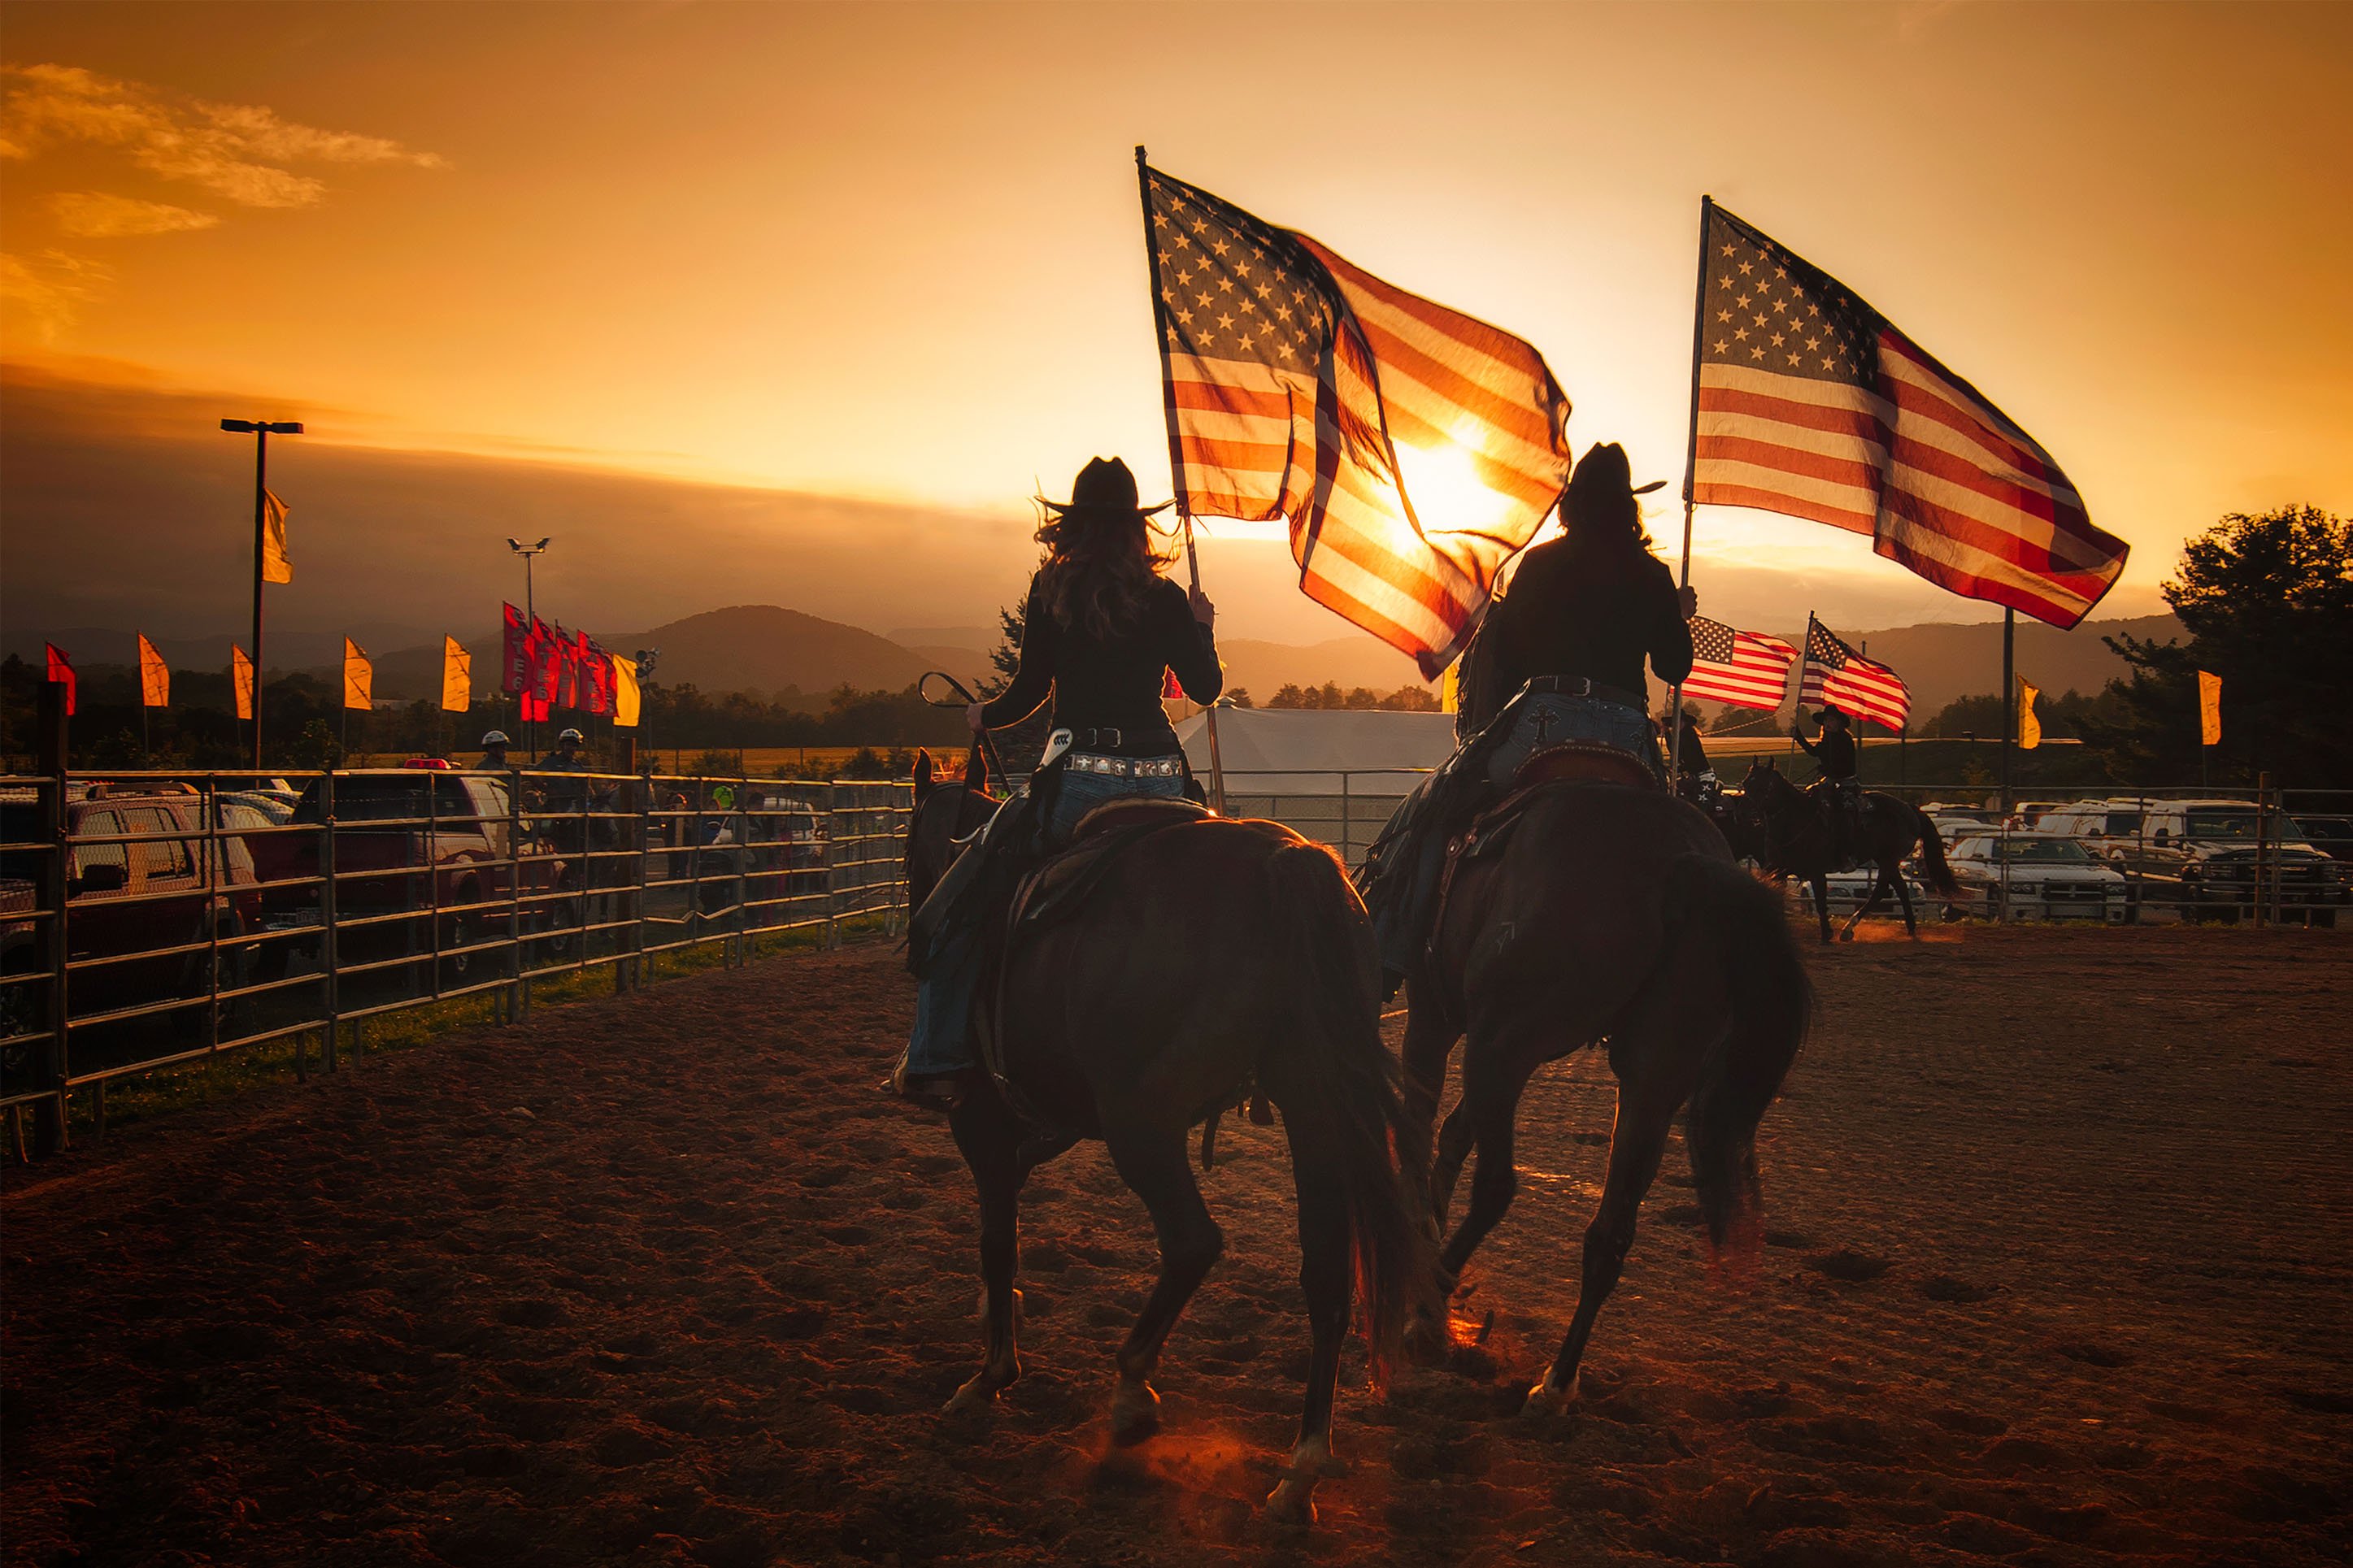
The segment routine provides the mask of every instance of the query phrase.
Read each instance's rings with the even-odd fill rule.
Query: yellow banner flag
[[[1460,688],[1462,660],[1459,658],[1449,666],[1440,679],[1440,710],[1447,713],[1459,713],[1461,710]]]
[[[343,664],[343,709],[372,710],[372,665],[364,649],[353,640],[346,637]]]
[[[445,636],[444,662],[441,705],[444,711],[465,712],[470,708],[470,654],[452,638]]]
[[[240,721],[253,719],[255,680],[252,661],[242,648],[232,645],[232,673],[236,716]]]
[[[2040,695],[2039,689],[2020,675],[2019,679],[2017,744],[2020,750],[2038,749],[2042,739],[2042,726],[2035,710],[2035,703]]]
[[[640,711],[640,691],[637,662],[616,655],[611,657],[614,681],[613,702],[613,721],[616,727],[633,728],[638,726]]]
[[[291,584],[291,568],[287,542],[289,510],[280,498],[264,489],[263,578],[268,584]]]
[[[169,669],[162,655],[142,634],[137,634],[137,640],[140,667],[142,705],[149,708],[166,707],[169,703]]]
[[[2222,683],[2221,676],[2202,670],[2198,671],[2201,742],[2206,746],[2219,745],[2221,736],[2221,699]]]

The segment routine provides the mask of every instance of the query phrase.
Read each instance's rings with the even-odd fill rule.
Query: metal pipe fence
[[[620,990],[638,982],[659,955],[721,942],[728,963],[742,963],[759,936],[798,931],[833,946],[854,920],[897,931],[905,914],[899,844],[913,805],[907,784],[404,768],[296,773],[152,773],[0,777],[0,1102],[22,1138],[21,1108],[53,1104],[53,1137],[62,1136],[67,1095],[121,1077],[292,1037],[298,1073],[309,1070],[307,1037],[320,1037],[324,1068],[336,1067],[344,1025],[448,998],[490,994],[508,1022],[526,1016],[532,981],[609,965]]]

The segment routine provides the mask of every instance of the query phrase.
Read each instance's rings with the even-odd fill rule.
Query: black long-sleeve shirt
[[[1530,549],[1513,579],[1508,595],[1491,610],[1493,623],[1483,635],[1496,639],[1488,677],[1498,704],[1531,679],[1542,676],[1581,677],[1619,689],[1647,707],[1644,658],[1661,679],[1671,684],[1683,680],[1692,668],[1693,647],[1672,574],[1662,563],[1646,554],[1604,569],[1590,552],[1578,552],[1569,540],[1555,540]]]
[[[1009,688],[984,706],[983,721],[992,730],[1021,722],[1051,697],[1055,728],[1120,731],[1117,752],[1132,756],[1167,755],[1181,749],[1160,703],[1164,669],[1172,670],[1187,699],[1207,706],[1222,691],[1222,673],[1210,628],[1195,620],[1185,591],[1166,578],[1155,581],[1134,622],[1100,639],[1085,628],[1060,625],[1033,578],[1025,612],[1025,626],[1018,668]]]
[[[1833,780],[1852,779],[1857,772],[1856,746],[1850,731],[1833,731],[1824,728],[1816,741],[1809,742],[1800,731],[1796,737],[1800,747],[1816,759],[1822,776]]]

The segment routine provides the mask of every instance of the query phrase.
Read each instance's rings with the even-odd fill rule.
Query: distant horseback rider
[[[1053,738],[1039,778],[1046,814],[1038,829],[1041,848],[1061,848],[1091,810],[1127,796],[1183,798],[1189,780],[1184,754],[1160,701],[1165,671],[1173,671],[1187,698],[1206,707],[1220,694],[1223,677],[1213,637],[1214,607],[1197,589],[1189,594],[1161,575],[1170,560],[1155,550],[1150,518],[1163,507],[1142,508],[1134,475],[1120,459],[1096,458],[1080,470],[1068,504],[1041,500],[1047,517],[1036,534],[1046,552],[1029,589],[1018,668],[1005,691],[965,710],[973,732],[1019,724],[1051,699]],[[937,1108],[953,1108],[974,1065],[969,1024],[983,947],[977,928],[967,921],[946,933],[922,967],[914,1033],[891,1086],[901,1097]],[[1003,853],[996,823],[975,852]],[[980,873],[976,866],[962,868],[965,884]]]
[[[1791,727],[1798,744],[1817,761],[1820,777],[1808,789],[1830,825],[1832,861],[1842,865],[1851,858],[1852,826],[1862,806],[1856,747],[1848,716],[1833,705],[1827,705],[1814,716],[1820,733],[1811,742],[1803,733],[1802,715]]]
[[[1577,465],[1560,505],[1563,535],[1525,551],[1504,596],[1491,607],[1461,676],[1465,720],[1485,726],[1467,740],[1454,761],[1402,805],[1369,857],[1361,879],[1392,981],[1409,972],[1426,942],[1449,836],[1512,782],[1523,763],[1539,749],[1573,742],[1608,746],[1637,759],[1656,777],[1662,762],[1647,710],[1644,663],[1662,680],[1679,683],[1692,668],[1693,647],[1687,625],[1696,599],[1651,551],[1638,500],[1664,481],[1633,487],[1628,457],[1618,443],[1594,445]]]

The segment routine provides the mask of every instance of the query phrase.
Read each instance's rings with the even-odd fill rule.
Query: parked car
[[[1956,914],[2002,921],[2086,921],[2120,925],[2135,919],[2137,900],[2131,881],[2073,838],[2046,833],[1993,834],[1961,837],[1947,854],[1962,895],[1947,906]]]
[[[518,886],[527,902],[524,930],[548,931],[559,942],[576,919],[562,901],[532,895],[576,894],[567,860],[536,833],[514,833],[509,781],[501,775],[420,769],[409,772],[342,774],[333,788],[335,899],[339,961],[366,962],[438,950],[448,954],[452,974],[464,975],[472,957],[462,950],[506,933],[512,917],[504,903]],[[319,831],[254,839],[265,882],[299,885],[271,887],[263,923],[271,930],[318,927],[322,920]],[[292,808],[290,825],[316,828],[326,819],[322,782],[313,780]],[[301,954],[315,963],[322,954],[311,945]]]
[[[233,990],[246,984],[252,954],[245,937],[261,928],[261,901],[254,861],[241,837],[207,834],[204,796],[191,790],[120,793],[97,784],[65,804],[69,844],[65,915],[68,957],[78,965],[67,990],[74,1020],[154,1004],[206,997],[213,990],[216,963],[221,989]],[[48,853],[27,849],[6,852],[0,868],[0,973],[37,973],[45,963],[38,922],[19,917],[37,909]],[[42,1028],[47,998],[39,985],[0,985],[0,1037]],[[44,843],[49,836],[36,799],[0,800],[0,843]],[[203,1008],[189,1006],[143,1016],[124,1025],[142,1036],[157,1028],[201,1033]]]
[[[2135,798],[2078,801],[2046,813],[2036,824],[2038,831],[2072,837],[2105,856],[2117,845],[2132,845],[2142,838],[2147,808],[2158,803]]]
[[[1920,808],[1948,843],[1961,834],[1989,829],[1997,826],[1998,813],[1991,809],[1944,803],[1931,802]]]
[[[707,913],[735,902],[735,878],[745,878],[744,898],[754,903],[825,889],[828,846],[825,816],[807,802],[789,795],[754,793],[736,802],[737,810],[703,819],[706,841],[696,864],[703,909]]]
[[[2227,799],[2195,799],[2149,803],[2138,838],[2111,847],[2112,862],[2148,878],[2173,879],[2176,898],[2188,917],[2234,921],[2253,910],[2260,861],[2265,904],[2295,918],[2333,925],[2337,910],[2353,901],[2353,873],[2304,839],[2292,818],[2276,810],[2260,810],[2253,802]]]
[[[1876,879],[1876,869],[1865,868],[1852,871],[1830,873],[1824,879],[1825,902],[1832,918],[1852,913],[1867,897]],[[1907,873],[1902,873],[1912,896],[1915,920],[1932,914],[1935,902],[1916,878]],[[1811,885],[1802,879],[1790,879],[1799,910],[1806,918],[1814,917]],[[1900,901],[1892,891],[1873,914],[1901,919],[1904,910]]]

